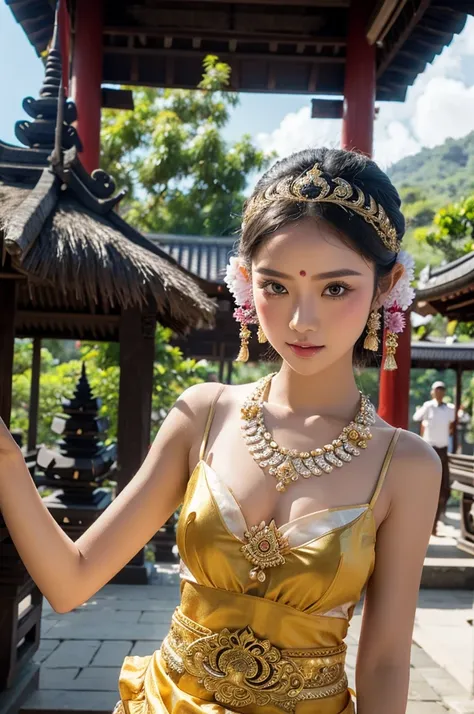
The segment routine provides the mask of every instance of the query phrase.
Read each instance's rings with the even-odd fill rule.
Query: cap
[[[431,389],[434,390],[438,388],[446,389],[446,386],[444,382],[442,381],[436,381],[432,384]]]

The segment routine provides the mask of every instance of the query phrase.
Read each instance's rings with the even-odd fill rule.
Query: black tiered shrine
[[[116,445],[105,446],[104,442],[109,420],[98,415],[102,400],[93,396],[84,365],[73,399],[62,399],[64,416],[54,418],[52,429],[63,436],[57,443],[59,451],[43,447],[39,450],[37,461],[38,469],[44,472],[45,477],[41,482],[47,486],[57,488],[53,494],[44,498],[44,502],[55,519],[72,539],[76,540],[99,516],[112,500],[111,488],[102,488],[103,482],[110,474],[116,460]]]

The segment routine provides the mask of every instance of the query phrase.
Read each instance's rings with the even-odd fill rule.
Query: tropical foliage
[[[239,101],[238,94],[225,90],[229,84],[230,66],[209,55],[204,61],[204,72],[199,91],[168,89],[133,89],[134,111],[107,110],[103,112],[101,140],[102,151],[101,166],[115,178],[117,185],[128,187],[128,196],[122,201],[121,209],[126,219],[142,231],[209,236],[232,235],[239,226],[242,206],[249,175],[264,168],[271,157],[258,149],[248,133],[232,144],[224,139],[222,132]]]
[[[77,343],[75,358],[61,363],[47,345],[42,348],[41,357],[40,399],[38,429],[38,443],[53,444],[57,437],[51,430],[51,424],[55,415],[61,413],[61,399],[73,395],[84,361],[93,393],[102,400],[100,414],[107,417],[110,425],[108,433],[109,439],[116,439],[119,395],[119,385],[118,344]],[[153,437],[170,408],[182,392],[191,385],[206,380],[213,368],[206,363],[183,358],[181,350],[168,344],[172,331],[158,326],[156,337],[156,354],[152,403],[152,420],[151,431]],[[11,428],[21,430],[25,436],[27,429],[31,374],[32,340],[17,340],[15,346],[15,372],[13,378],[13,402]],[[54,342],[50,347],[55,348]]]

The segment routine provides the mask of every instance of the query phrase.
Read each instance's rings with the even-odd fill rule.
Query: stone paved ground
[[[470,590],[438,589],[421,590],[414,628],[414,641],[428,653],[439,665],[443,667],[470,692],[474,695],[474,634],[473,619],[474,591]],[[459,533],[460,514],[457,508],[450,508],[439,532],[439,537],[432,537],[428,551],[428,557],[425,563],[446,562],[453,564],[455,560],[461,565],[467,561],[461,558],[467,558],[470,566],[474,559],[456,548],[456,540]]]
[[[163,568],[155,577],[154,584],[143,586],[108,585],[76,611],[61,615],[56,613],[45,602],[40,649],[35,658],[41,663],[40,688],[29,703],[39,711],[58,706],[65,710],[83,710],[106,714],[112,710],[117,698],[117,678],[123,658],[130,654],[147,655],[156,649],[167,632],[171,614],[178,600],[178,589],[175,574],[169,574],[170,568]],[[474,711],[474,704],[467,691],[469,672],[467,661],[472,662],[472,647],[466,647],[464,629],[473,629],[463,622],[469,616],[468,595],[460,591],[429,591],[421,591],[413,646],[408,714],[445,714],[449,710],[466,713]],[[352,621],[348,643],[347,668],[352,687],[361,616],[359,607]]]
[[[472,599],[473,595],[471,591],[453,590],[422,590],[420,595],[414,630],[414,641],[421,647],[441,666],[449,673],[467,690],[474,694],[474,677],[473,673],[474,651],[474,629],[472,625],[473,611]]]

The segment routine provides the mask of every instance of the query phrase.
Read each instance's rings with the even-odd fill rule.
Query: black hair
[[[289,199],[282,198],[271,203],[263,210],[254,213],[244,225],[239,244],[239,254],[246,265],[251,266],[252,258],[263,242],[269,240],[272,234],[288,223],[311,217],[324,220],[355,250],[375,264],[374,295],[382,278],[390,272],[396,262],[397,254],[386,247],[372,225],[355,212],[333,203],[317,202],[299,202]],[[330,179],[341,178],[364,192],[382,206],[395,229],[399,240],[403,238],[405,227],[405,219],[400,209],[401,199],[390,179],[373,161],[364,155],[356,152],[336,149],[319,148],[300,151],[275,163],[259,180],[246,205],[255,197],[285,178],[296,178],[318,163],[323,174]],[[354,346],[354,364],[363,365],[367,354],[363,347],[364,333]],[[266,357],[273,360],[279,355],[271,348]]]

